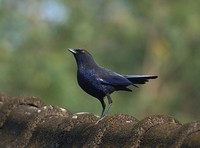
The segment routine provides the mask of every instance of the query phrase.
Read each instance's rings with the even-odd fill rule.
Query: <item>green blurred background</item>
[[[174,117],[183,122],[188,122],[192,120],[198,120],[200,116],[200,50],[200,1],[194,0],[176,0],[172,1],[164,0],[155,0],[151,1],[147,0],[84,0],[80,1],[68,0],[0,0],[0,91],[14,96],[19,95],[33,95],[39,98],[47,104],[57,105],[68,109],[74,112],[91,112],[99,115],[102,109],[100,102],[82,91],[78,85],[76,79],[76,64],[73,56],[65,49],[81,47],[87,49],[94,57],[99,65],[103,66],[123,74],[154,74],[159,75],[158,79],[150,81],[149,83],[138,88],[133,88],[133,93],[123,92],[115,92],[112,96],[114,102],[109,114],[124,113],[130,114],[140,119],[152,114],[166,114]]]

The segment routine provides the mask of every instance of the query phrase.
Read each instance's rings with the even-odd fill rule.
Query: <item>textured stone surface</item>
[[[191,122],[183,125],[173,118],[165,115],[155,115],[149,116],[140,121],[130,115],[122,114],[107,116],[101,120],[92,114],[88,113],[78,113],[74,114],[67,110],[56,106],[46,106],[37,98],[29,96],[11,97],[0,93],[0,147],[45,147],[52,148],[56,147],[60,148],[65,147],[103,147],[101,148],[108,147],[152,147],[200,147],[200,121]]]

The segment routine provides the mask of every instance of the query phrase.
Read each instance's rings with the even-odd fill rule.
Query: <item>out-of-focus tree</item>
[[[200,54],[200,2],[194,0],[166,1],[148,1],[130,0],[122,1],[118,0],[114,1],[99,0],[95,1],[89,0],[84,1],[44,0],[27,1],[25,0],[9,0],[5,1],[1,0],[0,3],[0,91],[15,95],[21,95],[25,94],[38,96],[45,102],[65,107],[75,112],[82,111],[87,111],[99,114],[101,107],[98,101],[85,93],[80,89],[76,81],[76,64],[71,54],[65,50],[69,47],[73,48],[80,47],[88,49],[93,55],[99,64],[106,67],[124,74],[155,74],[159,75],[159,79],[152,81],[139,89],[134,88],[133,93],[124,93],[122,92],[113,94],[114,103],[110,113],[128,113],[140,118],[152,114],[169,114],[176,117],[183,122],[199,118],[200,91],[197,90],[200,88],[199,76],[200,66],[199,58]]]

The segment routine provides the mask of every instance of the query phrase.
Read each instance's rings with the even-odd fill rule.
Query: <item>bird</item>
[[[102,118],[107,115],[109,111],[113,101],[110,95],[115,91],[132,91],[131,89],[127,88],[127,87],[132,85],[138,88],[137,84],[145,84],[150,79],[155,79],[159,76],[153,75],[124,75],[117,73],[105,68],[98,65],[95,61],[90,53],[86,50],[82,48],[78,48],[72,49],[73,48],[68,48],[69,51],[74,55],[77,65],[77,80],[79,85],[85,92],[99,100],[103,108],[101,113],[100,118]],[[109,99],[108,100],[108,105],[106,108],[106,104],[104,101],[105,98]]]

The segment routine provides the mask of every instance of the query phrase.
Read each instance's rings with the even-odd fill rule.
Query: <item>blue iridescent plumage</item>
[[[145,84],[149,79],[153,79],[157,78],[157,76],[151,75],[121,75],[117,73],[102,67],[98,66],[98,65],[94,60],[90,53],[88,52],[84,49],[67,49],[71,52],[72,52],[76,60],[78,69],[77,72],[77,77],[78,83],[83,90],[89,94],[96,98],[101,102],[103,109],[100,117],[104,117],[108,112],[111,106],[112,102],[111,96],[109,95],[115,91],[123,90],[124,91],[130,91],[132,90],[126,87],[132,85],[136,87],[137,87],[136,84]],[[106,105],[104,101],[104,97],[107,97],[109,105],[108,106],[106,110]]]

